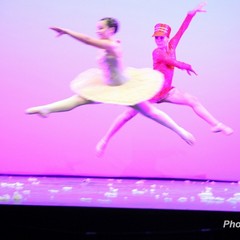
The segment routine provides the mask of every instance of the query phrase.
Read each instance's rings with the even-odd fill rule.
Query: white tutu
[[[163,86],[164,78],[163,74],[157,71],[150,68],[144,68],[136,69],[138,68],[127,67],[124,72],[124,76],[126,76],[128,80],[124,84],[116,86],[107,85],[104,81],[104,77],[102,71],[96,68],[89,69],[81,73],[71,82],[70,86],[73,91],[77,94],[87,99],[92,101],[105,103],[125,105],[134,105],[141,102],[151,99],[156,93],[160,91]]]

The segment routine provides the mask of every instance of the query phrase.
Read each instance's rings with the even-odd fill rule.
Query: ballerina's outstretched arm
[[[102,39],[94,38],[84,34],[78,32],[63,28],[57,27],[50,27],[51,30],[53,30],[58,33],[57,37],[59,37],[63,35],[68,35],[73,38],[85,44],[93,46],[99,48],[109,50],[111,50],[117,46],[117,44],[116,42],[109,39]]]

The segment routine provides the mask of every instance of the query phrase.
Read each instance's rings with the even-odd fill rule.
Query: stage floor
[[[1,234],[5,234],[10,239],[20,238],[27,239],[34,239],[38,238],[51,239],[61,238],[68,239],[152,239],[189,239],[200,240],[239,239],[240,233],[240,184],[236,182],[202,181],[196,180],[138,179],[116,178],[36,176],[14,176],[0,175],[0,218]]]
[[[77,177],[62,177],[40,176],[10,176],[2,175],[0,178],[0,204],[9,205],[27,205],[50,206],[60,206],[95,207],[155,209],[195,210],[226,211],[232,211],[236,212],[240,211],[240,184],[236,182],[202,181],[197,180],[167,180],[153,179],[99,178]]]

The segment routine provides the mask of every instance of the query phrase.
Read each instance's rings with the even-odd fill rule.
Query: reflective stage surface
[[[81,206],[88,207],[103,207],[126,208],[174,209],[230,211],[240,211],[240,184],[236,182],[202,181],[186,180],[133,179],[98,178],[76,177],[59,177],[25,176],[0,176],[0,204],[29,205]]]
[[[27,232],[31,235],[37,231],[39,234],[56,236],[59,234],[77,238],[81,235],[82,239],[102,235],[110,234],[111,238],[119,236],[123,239],[130,234],[136,234],[148,236],[152,238],[154,234],[158,237],[166,237],[172,234],[183,237],[183,233],[188,234],[184,238],[190,237],[190,232],[204,237],[195,239],[206,239],[206,233],[209,239],[225,239],[223,233],[227,233],[230,238],[230,233],[240,234],[240,184],[236,182],[204,181],[196,180],[140,179],[83,177],[45,176],[13,176],[1,175],[0,180],[0,194],[1,224],[7,227],[14,226],[20,233]]]

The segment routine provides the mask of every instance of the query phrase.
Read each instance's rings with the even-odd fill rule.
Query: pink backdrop
[[[96,66],[95,59],[96,49],[84,45],[67,37],[56,39],[54,33],[48,30],[49,26],[62,26],[94,36],[96,20],[106,16],[114,16],[120,20],[121,28],[118,37],[122,39],[126,65],[137,67],[152,67],[151,53],[155,45],[151,35],[155,23],[164,22],[172,25],[172,35],[176,32],[187,12],[198,5],[199,1],[193,0],[147,0],[125,0],[117,1],[100,0],[64,0],[60,1],[26,0],[4,1],[0,3],[1,54],[0,63],[1,118],[0,133],[1,148],[0,155],[0,174],[29,174],[58,175],[142,177],[165,177],[228,180],[240,180],[239,115],[239,92],[238,73],[240,62],[239,58],[240,48],[239,42],[240,32],[239,1],[209,1],[206,13],[198,14],[193,20],[178,48],[178,59],[191,63],[198,73],[198,77],[190,77],[184,71],[176,70],[175,74],[174,85],[197,96],[202,102],[217,118],[233,127],[236,132],[231,136],[227,137],[222,134],[214,134],[210,132],[210,127],[200,119],[187,107],[165,104],[157,106],[194,134],[197,139],[196,146],[190,147],[171,131],[139,115],[125,126],[113,139],[104,157],[100,159],[95,156],[95,145],[110,125],[114,118],[126,108],[122,106],[104,105],[85,106],[66,113],[53,114],[47,119],[25,115],[24,110],[30,106],[48,103],[70,96],[69,82],[81,71]]]

